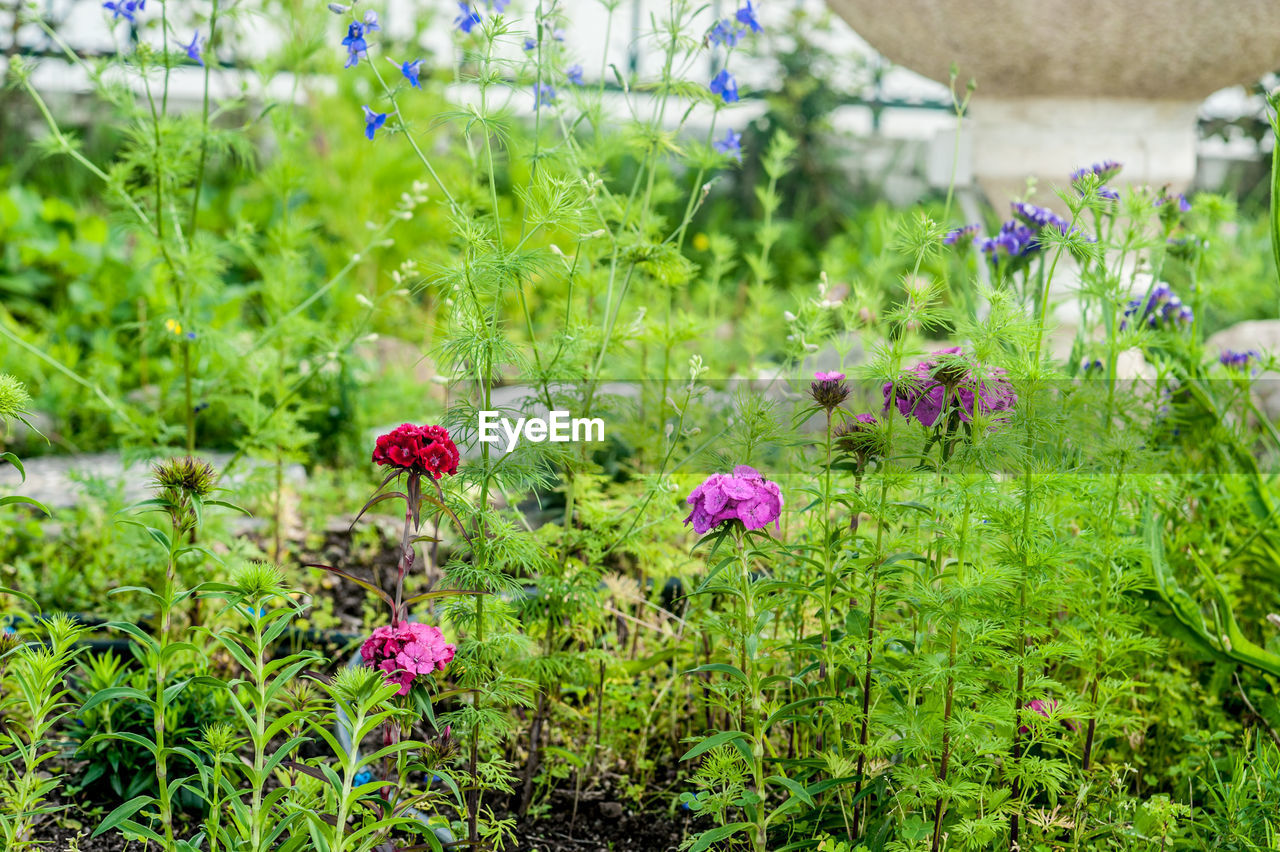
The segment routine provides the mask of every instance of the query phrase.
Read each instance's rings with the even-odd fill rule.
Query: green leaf
[[[93,833],[94,838],[114,828],[129,819],[147,804],[155,802],[154,796],[146,795],[140,795],[120,805],[109,814]]]
[[[20,475],[20,481],[25,484],[26,478],[25,469],[19,457],[10,452],[0,453],[0,461],[6,461],[13,465],[18,471]]]
[[[786,788],[791,794],[811,807],[816,805],[812,797],[803,785],[793,779],[780,775],[774,775],[765,779],[765,783],[776,783]]]
[[[150,697],[138,689],[131,687],[120,686],[101,689],[88,699],[81,707],[81,713],[87,712],[105,701],[113,701],[126,698],[142,702],[150,702]]]
[[[686,674],[695,674],[703,672],[715,672],[725,674],[739,681],[745,685],[748,685],[748,680],[746,675],[741,670],[734,666],[722,663],[707,663],[687,671]]]
[[[33,498],[15,495],[0,497],[0,507],[16,504],[24,504],[33,506],[41,511],[46,515],[52,517],[52,512],[41,502]]]
[[[681,762],[688,760],[714,748],[738,739],[747,739],[749,735],[740,731],[725,731],[713,735],[705,739],[680,758]]]
[[[750,823],[742,822],[729,824],[704,832],[698,836],[696,842],[690,847],[689,852],[701,852],[713,844],[726,839],[743,830],[751,828]]]

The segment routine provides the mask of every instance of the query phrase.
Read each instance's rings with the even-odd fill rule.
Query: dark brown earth
[[[665,852],[677,849],[685,835],[691,830],[690,821],[683,817],[673,818],[664,813],[646,813],[612,800],[580,801],[575,817],[572,806],[572,790],[554,793],[551,811],[536,819],[520,820],[513,849],[519,852]],[[124,852],[128,847],[122,835],[111,831],[98,838],[89,837],[99,819],[82,815],[73,807],[58,814],[57,819],[41,826],[37,836],[47,844],[43,848],[48,852]]]

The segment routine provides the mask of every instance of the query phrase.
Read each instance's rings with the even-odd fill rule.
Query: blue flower
[[[1099,186],[1097,190],[1099,197],[1110,200],[1118,200],[1120,196],[1118,192],[1106,186]]]
[[[460,11],[458,16],[454,21],[454,27],[464,33],[469,34],[475,26],[481,22],[481,18],[478,12],[467,2],[460,2],[458,4]]]
[[[545,104],[555,104],[557,95],[555,88],[547,84],[539,83],[534,85],[535,109]]]
[[[365,104],[363,107],[366,122],[365,135],[370,140],[374,140],[376,131],[384,125],[388,117],[388,113],[377,113],[372,110]]]
[[[502,14],[510,3],[510,0],[486,0],[488,6],[492,8],[495,13]]]
[[[363,21],[365,32],[372,32],[381,30],[377,14],[375,10],[370,10],[365,13]]]
[[[198,29],[193,35],[191,42],[185,45],[180,45],[185,51],[187,56],[193,61],[203,67],[204,63],[201,54],[201,46]]]
[[[537,42],[532,38],[530,37],[525,39],[523,46],[523,48],[526,52],[530,52],[535,50],[537,46]]]
[[[735,16],[738,22],[756,33],[762,32],[763,28],[758,19],[753,8],[751,0],[746,0],[745,6],[737,10]]]
[[[347,37],[343,38],[342,45],[348,50],[348,58],[343,68],[349,68],[358,64],[360,57],[367,53],[367,43],[364,38],[364,26],[359,22],[353,21],[349,26]]]
[[[724,138],[713,143],[714,150],[721,154],[732,157],[740,162],[742,157],[741,144],[741,134],[736,132],[732,129],[728,129]]]
[[[1106,367],[1100,359],[1090,359],[1086,356],[1081,363],[1080,370],[1083,374],[1095,371],[1102,371]]]
[[[412,87],[421,89],[420,80],[420,67],[423,60],[418,59],[411,61],[407,61],[397,66],[404,77],[408,80]],[[394,60],[388,60],[395,64]]]
[[[561,28],[557,28],[553,30],[552,36],[555,40],[560,42],[564,42],[565,38],[565,31]]]
[[[709,86],[711,92],[721,96],[725,103],[737,102],[739,98],[736,80],[727,70],[721,70],[713,79]]]
[[[583,67],[579,64],[575,64],[566,69],[566,76],[571,85],[580,86],[584,85],[583,76]]]
[[[356,773],[352,780],[354,785],[358,786],[369,783],[373,780],[373,775],[371,771],[366,769]]]
[[[740,29],[731,21],[726,19],[718,21],[708,34],[708,41],[713,45],[723,45],[729,47],[737,46],[741,33]]]
[[[1155,202],[1155,207],[1160,207],[1167,203],[1177,199],[1177,210],[1184,213],[1191,211],[1191,204],[1184,194],[1180,193],[1171,197],[1163,193]]]
[[[112,20],[114,21],[122,17],[131,22],[135,22],[135,13],[143,7],[137,0],[108,0],[102,4],[104,8],[112,12]]]

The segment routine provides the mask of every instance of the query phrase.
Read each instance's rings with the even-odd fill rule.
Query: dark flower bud
[[[810,395],[816,403],[830,412],[841,405],[849,395],[850,391],[844,380],[846,375],[836,372],[816,372],[814,380],[811,384]]]

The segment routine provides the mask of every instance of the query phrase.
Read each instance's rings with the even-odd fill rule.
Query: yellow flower
[[[165,326],[168,331],[175,335],[180,335],[182,332],[182,326],[173,318],[166,320]]]
[[[702,251],[706,251],[710,245],[710,241],[705,233],[697,233],[693,238],[692,245],[695,250]]]

